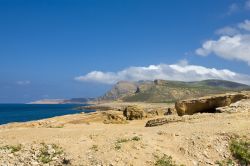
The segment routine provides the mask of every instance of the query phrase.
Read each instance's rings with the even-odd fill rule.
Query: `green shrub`
[[[244,140],[232,140],[230,144],[230,150],[232,154],[233,157],[238,160],[239,164],[242,165],[246,165],[250,164],[250,141]]]
[[[1,149],[7,149],[11,151],[11,153],[13,153],[17,152],[21,150],[22,146],[23,145],[19,144],[17,145],[8,145],[1,147],[0,148]]]
[[[228,159],[221,161],[217,161],[214,163],[220,166],[234,166],[235,165],[233,161],[234,160]]]
[[[89,149],[96,151],[98,151],[98,145],[94,145]]]
[[[115,147],[116,150],[120,150],[121,149],[121,145],[117,143],[116,142]]]
[[[115,142],[118,143],[122,143],[130,141],[130,139],[122,138],[120,139],[119,139]]]
[[[177,166],[175,162],[175,160],[174,162],[171,156],[168,156],[164,154],[163,156],[159,158],[158,156],[157,159],[155,163],[155,166]]]
[[[132,139],[132,141],[140,141],[140,137],[136,136],[135,135]]]
[[[48,163],[52,161],[52,158],[63,153],[63,152],[62,148],[58,146],[55,144],[53,144],[51,145],[54,150],[55,150],[54,153],[50,154],[49,151],[49,145],[44,144],[46,143],[41,143],[42,147],[40,149],[39,160],[43,163]]]

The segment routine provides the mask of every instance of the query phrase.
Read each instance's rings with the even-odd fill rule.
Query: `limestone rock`
[[[154,119],[147,121],[146,125],[144,126],[146,127],[150,127],[162,125],[172,122],[178,122],[184,120],[180,117],[174,117],[176,116],[169,118],[160,118]]]
[[[128,106],[124,109],[123,114],[126,118],[128,120],[130,120],[143,119],[146,115],[144,111],[141,107],[133,105],[134,106]]]
[[[245,99],[241,100],[235,103],[230,104],[229,106],[221,107],[216,108],[216,111],[219,112],[233,113],[234,112],[241,112],[250,111],[250,99]]]
[[[116,124],[122,124],[127,123],[126,121],[126,117],[124,117],[122,112],[118,111],[107,111],[102,113],[106,116],[106,119],[104,121],[105,124],[111,124],[109,123]]]
[[[182,116],[183,115],[191,115],[195,113],[201,112],[215,112],[216,110],[216,108],[221,107],[227,106],[238,101],[243,99],[247,99],[249,96],[245,94],[241,93],[233,93],[231,94],[225,94],[210,96],[200,98],[196,99],[185,100],[179,101],[175,103],[175,107],[177,111],[178,115]]]
[[[171,115],[175,112],[176,112],[174,108],[168,108],[166,112],[164,112],[164,115]]]

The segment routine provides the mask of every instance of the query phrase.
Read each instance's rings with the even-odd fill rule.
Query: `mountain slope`
[[[227,81],[221,80],[208,80],[192,82],[171,81],[161,80],[156,80],[154,81],[146,81],[130,82],[126,81],[119,82],[109,91],[103,96],[97,99],[100,100],[119,100],[131,102],[175,102],[176,100],[185,99],[196,97],[199,97],[211,94],[215,94],[228,92],[233,91],[250,90],[250,86],[234,82]]]

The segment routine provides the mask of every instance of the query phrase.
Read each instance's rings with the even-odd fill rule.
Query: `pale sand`
[[[132,165],[137,166],[150,165],[154,165],[156,159],[156,155],[160,156],[164,154],[170,155],[177,163],[189,166],[200,163],[200,165],[213,165],[215,161],[223,159],[229,155],[228,144],[229,137],[235,134],[242,136],[250,136],[250,111],[245,112],[228,114],[224,113],[218,114],[200,114],[186,117],[191,119],[183,122],[177,122],[166,124],[161,126],[146,128],[145,124],[148,119],[131,121],[127,124],[103,124],[101,118],[94,118],[98,113],[92,114],[90,118],[85,114],[70,115],[34,122],[12,124],[0,126],[0,146],[5,145],[14,145],[20,143],[24,145],[43,142],[48,143],[53,143],[57,144],[63,148],[68,156],[71,160],[72,165],[107,165],[111,164],[115,166],[123,166]],[[117,150],[115,147],[118,139],[130,139],[135,136],[138,136],[142,139],[138,141],[131,141],[120,143],[121,149]],[[93,150],[92,145],[97,145],[97,151]]]

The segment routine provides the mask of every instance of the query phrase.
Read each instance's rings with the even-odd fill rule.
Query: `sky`
[[[161,79],[187,81],[196,81],[206,79],[219,79],[235,81],[250,85],[250,0],[222,0],[218,1],[204,0],[119,0],[19,0],[0,0],[0,103],[20,103],[43,99],[53,99],[100,96],[114,84],[118,81],[123,80],[131,81]]]

